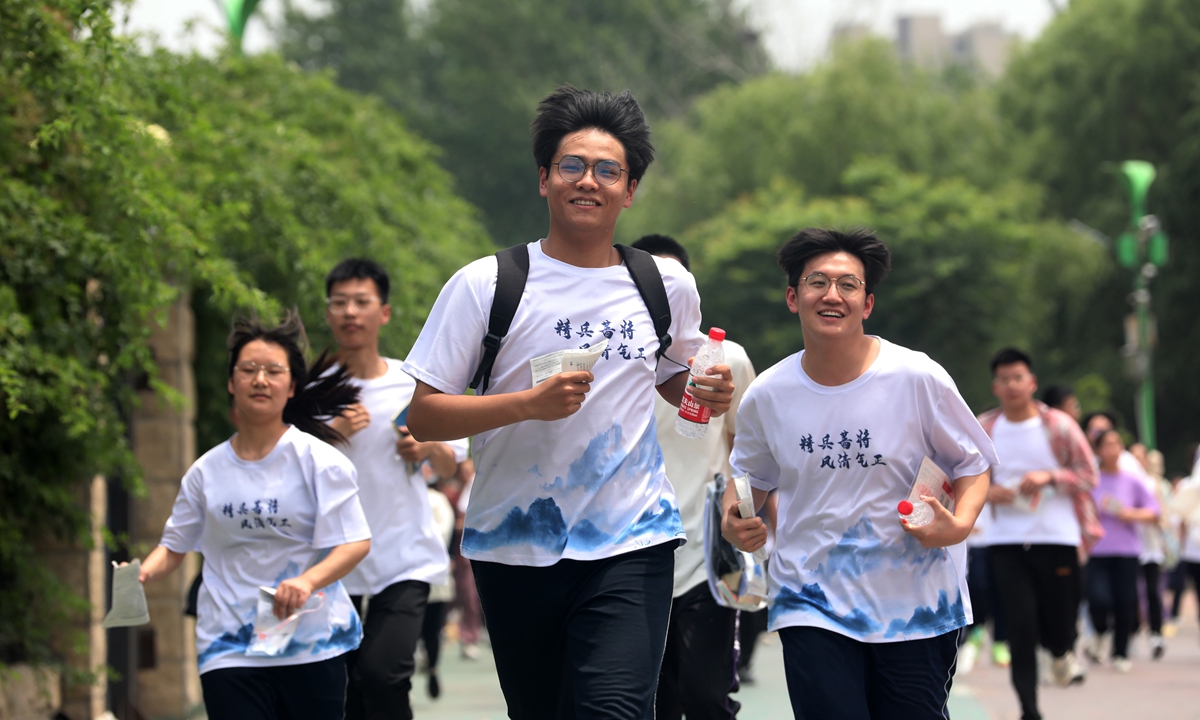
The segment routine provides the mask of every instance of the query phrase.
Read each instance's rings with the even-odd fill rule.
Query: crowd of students
[[[799,320],[804,347],[757,376],[741,346],[725,342],[726,361],[693,380],[688,365],[702,343],[700,301],[685,248],[670,238],[649,235],[631,248],[612,245],[615,226],[654,157],[649,128],[633,97],[561,87],[542,100],[532,125],[533,152],[550,220],[545,238],[470,263],[446,282],[406,360],[381,357],[378,336],[391,319],[389,275],[371,260],[347,259],[326,280],[327,317],[338,351],[306,366],[302,324],[294,315],[278,328],[240,320],[230,337],[228,385],[238,433],[197,460],[186,476],[160,544],[141,565],[143,582],[170,572],[194,549],[206,560],[198,598],[197,646],[204,699],[210,718],[412,718],[409,696],[422,637],[429,693],[439,695],[440,634],[451,593],[456,591],[463,654],[474,654],[483,616],[510,718],[733,718],[754,637],[766,625],[782,639],[788,689],[796,718],[943,718],[965,628],[993,616],[1010,649],[1013,679],[1027,720],[1038,716],[1036,647],[1048,648],[1055,679],[1068,684],[1084,677],[1073,652],[1085,557],[1090,616],[1100,638],[1112,626],[1114,666],[1128,661],[1132,593],[1139,566],[1143,545],[1134,527],[1157,523],[1162,497],[1124,469],[1120,434],[1106,428],[1091,433],[1100,464],[1076,419],[1034,400],[1033,362],[1019,351],[1002,351],[992,363],[1000,409],[975,418],[947,372],[931,358],[863,331],[892,262],[888,247],[868,230],[800,229],[777,253],[786,284],[781,300]],[[719,533],[746,554],[770,544],[768,616],[740,612],[712,591],[704,535],[707,485],[716,477],[747,476],[758,516],[742,517],[733,482],[719,498]],[[946,474],[953,506],[923,495],[934,519],[919,526],[896,513],[926,459]],[[676,436],[673,418],[684,394],[713,415],[703,441]],[[590,348],[598,354],[591,369],[546,373],[564,351]]]

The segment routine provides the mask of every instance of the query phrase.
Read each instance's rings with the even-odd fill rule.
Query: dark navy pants
[[[346,689],[346,663],[343,655],[319,662],[269,667],[235,667],[213,670],[200,675],[201,684],[207,717],[213,720],[341,720]]]
[[[654,697],[663,654],[672,599],[674,552],[678,542],[671,542],[596,561],[562,560],[549,567],[516,566],[472,560],[472,566],[491,641],[498,676],[508,707],[509,718],[520,720],[654,720]]]
[[[929,639],[884,643],[865,643],[821,628],[791,627],[780,630],[789,695],[796,720],[929,720],[949,718],[947,703],[957,655],[959,630]]]

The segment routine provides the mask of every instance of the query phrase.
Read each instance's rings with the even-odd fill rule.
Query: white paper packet
[[[608,346],[608,339],[606,338],[588,348],[556,351],[530,360],[530,364],[533,386],[537,386],[554,375],[564,372],[591,371],[595,364]]]
[[[324,593],[320,591],[312,593],[303,607],[281,621],[276,617],[273,611],[276,588],[260,587],[253,639],[245,652],[247,656],[272,657],[282,655],[295,634],[302,616],[319,610],[324,604]]]

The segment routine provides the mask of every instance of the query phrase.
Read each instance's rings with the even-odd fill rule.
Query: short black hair
[[[579,89],[565,83],[541,100],[531,127],[533,154],[538,167],[548,169],[564,137],[571,133],[589,129],[596,129],[611,135],[621,143],[625,151],[628,176],[634,180],[640,180],[653,160],[654,149],[650,141],[650,128],[640,107],[628,89],[616,95],[610,93]]]
[[[372,260],[363,258],[348,258],[337,264],[327,276],[325,281],[326,297],[329,297],[335,284],[354,279],[370,279],[375,283],[381,304],[387,304],[390,288],[390,283],[388,274],[382,266]]]
[[[1069,385],[1063,384],[1052,384],[1043,390],[1041,398],[1043,403],[1050,407],[1057,409],[1061,409],[1068,398],[1075,396],[1073,389]]]
[[[1033,362],[1028,354],[1018,349],[1009,347],[998,351],[992,358],[990,362],[991,371],[994,376],[999,366],[1014,364],[1019,362],[1025,364],[1028,370],[1033,371]]]
[[[677,258],[684,267],[690,271],[690,261],[688,252],[679,242],[670,236],[659,234],[650,234],[644,236],[632,244],[634,248],[639,249],[654,255],[667,255]]]
[[[1086,431],[1091,421],[1097,417],[1103,417],[1107,419],[1113,428],[1118,428],[1122,425],[1115,414],[1111,412],[1102,410],[1090,413],[1084,416],[1081,422],[1081,427]]]
[[[858,258],[863,264],[865,277],[863,281],[868,294],[873,293],[876,286],[884,280],[891,268],[890,251],[874,232],[865,228],[854,228],[843,231],[827,228],[805,228],[790,239],[777,251],[777,262],[787,275],[789,287],[797,287],[801,280],[801,275],[807,262],[814,257],[828,253],[845,252]]]

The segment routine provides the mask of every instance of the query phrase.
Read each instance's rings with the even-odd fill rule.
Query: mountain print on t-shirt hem
[[[828,626],[833,630],[860,639],[879,634],[883,627],[882,623],[870,617],[859,608],[855,608],[844,614],[838,613],[833,607],[819,583],[804,584],[798,593],[787,587],[781,588],[773,600],[769,613],[769,622],[774,629],[776,622],[793,613],[816,614],[822,622],[812,623],[787,623],[783,626],[806,625]],[[936,608],[927,606],[915,608],[908,619],[897,618],[890,621],[882,638],[887,639],[914,637],[921,638],[937,636],[964,626],[966,620],[961,592],[957,593],[955,602],[950,603],[945,590],[939,590]]]
[[[607,547],[619,547],[631,542],[650,543],[647,539],[683,537],[684,531],[677,507],[667,498],[660,497],[655,505],[642,510],[634,519],[630,517],[636,508],[617,508],[615,513],[605,503],[596,501],[602,490],[639,486],[663,471],[663,458],[657,440],[656,421],[652,418],[634,446],[627,452],[622,449],[623,428],[618,422],[591,439],[581,456],[570,463],[566,477],[556,476],[553,482],[541,484],[541,489],[551,496],[534,499],[526,510],[514,506],[495,527],[485,530],[469,527],[464,529],[462,545],[467,552],[485,552],[512,547],[533,547],[560,554],[570,550],[588,555]],[[583,508],[603,508],[602,512],[590,513],[568,528],[560,503],[569,508],[575,498],[581,499]],[[533,465],[528,472],[534,477],[542,477],[539,465]]]

